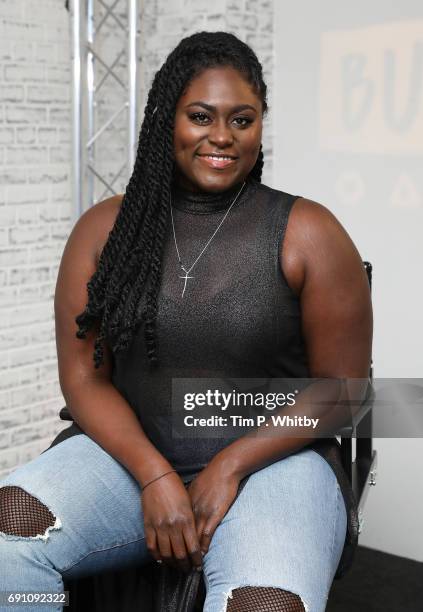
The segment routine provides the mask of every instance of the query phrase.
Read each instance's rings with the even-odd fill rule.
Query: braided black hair
[[[173,135],[174,118],[177,101],[191,80],[205,69],[220,66],[230,66],[240,71],[261,98],[263,113],[267,111],[267,88],[262,75],[262,66],[251,48],[232,34],[224,32],[199,32],[181,40],[155,75],[147,100],[133,172],[126,189],[119,212],[100,257],[97,269],[87,284],[88,302],[84,310],[75,320],[79,328],[75,335],[82,340],[96,321],[100,324],[94,347],[94,363],[96,369],[104,362],[103,341],[107,338],[113,353],[128,348],[136,327],[145,321],[144,334],[150,368],[158,365],[156,338],[156,322],[157,302],[161,278],[161,258],[169,210],[168,205],[174,170]],[[249,175],[260,181],[263,167],[263,153],[261,148],[256,163]]]

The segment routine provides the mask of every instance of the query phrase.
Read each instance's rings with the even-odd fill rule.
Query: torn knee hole
[[[17,536],[21,537],[47,539],[49,530],[61,528],[61,523],[46,506],[37,499],[20,487],[8,485],[0,488],[0,533],[12,536]]]
[[[229,595],[226,612],[307,612],[300,597],[294,593],[273,587],[247,586],[233,589]]]

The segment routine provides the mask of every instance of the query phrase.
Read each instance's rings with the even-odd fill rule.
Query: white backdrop
[[[299,0],[295,3],[275,2],[275,46],[273,98],[270,102],[274,129],[274,187],[321,202],[333,212],[347,230],[364,259],[373,263],[374,343],[373,347],[374,377],[423,377],[422,322],[423,303],[421,282],[423,259],[422,234],[423,222],[423,6],[420,0],[405,0],[401,3],[385,0],[347,2]],[[423,514],[422,439],[392,439],[375,439],[379,460],[377,486],[371,489],[366,508],[364,530],[360,537],[360,544],[388,552],[423,561],[423,532],[420,521]]]

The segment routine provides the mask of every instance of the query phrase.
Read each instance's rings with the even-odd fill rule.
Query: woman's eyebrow
[[[216,107],[214,106],[201,101],[195,101],[185,106],[187,107],[184,108],[188,108],[192,106],[200,106],[211,112],[212,112],[216,111]],[[231,112],[239,112],[248,109],[250,109],[257,112],[257,109],[253,106],[249,104],[243,104],[235,106],[231,110]]]

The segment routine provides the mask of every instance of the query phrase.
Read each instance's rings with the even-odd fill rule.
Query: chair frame
[[[363,404],[354,419],[352,424],[341,429],[339,433],[341,437],[341,453],[342,463],[349,480],[358,504],[359,533],[363,530],[364,518],[364,508],[370,487],[376,485],[377,463],[377,451],[373,450],[372,430],[372,401],[375,394],[371,388],[369,396]],[[372,290],[372,264],[367,261],[363,261],[370,288]],[[352,437],[356,437],[356,454],[354,461],[352,457]],[[373,379],[373,359],[371,365],[369,375],[370,383]]]

